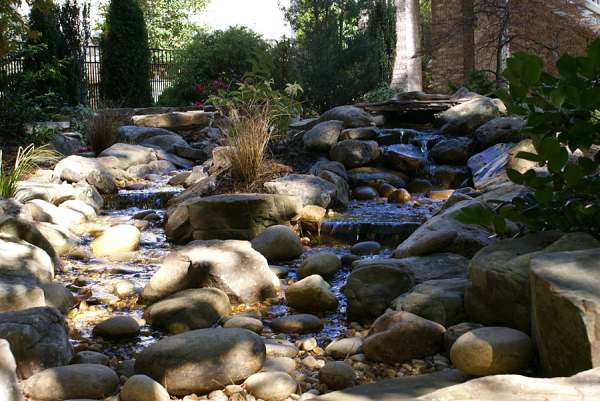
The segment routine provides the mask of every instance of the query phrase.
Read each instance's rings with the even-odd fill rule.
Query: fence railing
[[[157,49],[151,49],[150,72],[149,78],[152,90],[152,95],[155,102],[156,102],[164,90],[170,87],[174,83],[168,71],[173,67],[177,50]],[[85,59],[84,62],[84,85],[87,89],[86,97],[86,105],[94,109],[98,108],[102,104],[101,93],[101,54],[99,46],[87,46],[84,50]],[[22,72],[23,68],[23,59],[13,55],[9,55],[0,60],[0,73],[9,76]],[[2,88],[0,88],[0,96],[2,93]]]

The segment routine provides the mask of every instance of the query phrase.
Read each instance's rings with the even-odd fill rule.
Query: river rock
[[[567,252],[547,253],[534,257],[531,262],[532,323],[533,330],[542,368],[545,374],[551,376],[563,376],[600,366],[599,354],[600,343],[596,334],[598,330],[598,314],[600,310],[600,249],[597,247],[593,249]]]
[[[55,224],[44,222],[35,224],[37,229],[50,244],[57,255],[62,256],[67,255],[80,244],[80,239],[67,228]]]
[[[369,186],[359,186],[361,187],[356,187],[353,191],[353,195],[354,199],[361,200],[371,200],[375,199],[379,197],[379,194],[376,189],[373,188]]]
[[[307,333],[311,333],[319,331],[323,328],[323,322],[316,316],[309,314],[298,314],[294,315],[290,315],[273,319],[271,326],[275,332],[284,333],[300,334]]]
[[[99,157],[115,157],[119,163],[115,166],[125,171],[126,170],[135,165],[146,164],[157,159],[155,152],[150,148],[138,145],[134,145],[121,143],[117,143],[100,153]]]
[[[326,159],[322,159],[318,161],[310,168],[309,173],[313,175],[319,176],[326,171],[334,174],[340,177],[344,180],[348,181],[348,175],[346,169],[342,163]]]
[[[174,164],[169,161],[165,160],[157,160],[151,162],[147,164],[135,165],[127,169],[127,174],[133,177],[140,178],[144,178],[154,174],[157,175],[165,175],[177,170],[177,168]]]
[[[176,293],[150,306],[145,310],[144,315],[148,323],[156,327],[162,328],[172,333],[176,333],[190,330],[208,328],[212,326],[222,318],[228,315],[231,311],[231,306],[228,296],[221,290],[214,288],[201,288],[184,290]]]
[[[39,199],[47,201],[51,203],[60,203],[69,199],[80,199],[98,209],[103,206],[103,198],[95,187],[83,182],[72,185],[65,182],[61,184],[47,183],[42,183],[27,181],[23,181],[18,184],[14,199],[19,202],[24,203],[34,199]]]
[[[158,148],[171,153],[175,153],[176,147],[189,147],[188,143],[179,135],[170,135],[159,135],[148,138],[141,142],[140,144],[147,147],[154,148]]]
[[[0,399],[6,401],[24,401],[23,396],[16,375],[16,368],[17,368],[15,359],[10,349],[10,345],[8,341],[4,339],[0,339]]]
[[[161,339],[144,350],[138,355],[135,365],[136,372],[147,375],[163,385],[171,395],[205,394],[213,390],[220,389],[227,384],[240,382],[261,369],[266,355],[265,346],[261,338],[253,332],[242,329],[217,329],[194,330]]]
[[[325,349],[326,354],[330,356],[335,359],[345,359],[351,356],[362,352],[363,342],[363,337],[348,337],[335,340],[328,345]]]
[[[322,121],[337,120],[343,122],[345,128],[357,128],[375,125],[374,117],[362,109],[354,106],[345,105],[343,106],[338,106],[323,113],[318,120]]]
[[[90,244],[93,254],[99,257],[115,255],[116,254],[134,251],[139,248],[141,233],[134,225],[123,224],[108,228]]]
[[[26,203],[25,207],[29,209],[33,217],[33,220],[37,222],[47,222],[58,225],[63,226],[67,228],[71,228],[82,224],[86,221],[86,217],[82,214],[73,210],[65,208],[60,208],[50,203],[40,199],[35,199]]]
[[[407,312],[388,312],[378,318],[370,329],[369,336],[365,338],[363,346],[365,355],[371,360],[389,363],[402,363],[418,358],[422,358],[436,354],[442,349],[444,329],[442,325],[422,318]]]
[[[298,271],[298,277],[303,278],[313,275],[319,275],[326,278],[333,277],[341,267],[341,261],[339,257],[332,253],[321,252],[307,256],[303,261]]]
[[[521,117],[514,117],[497,117],[481,126],[475,131],[474,138],[474,142],[477,149],[482,150],[486,149],[499,143],[515,143],[521,141],[523,138],[522,129],[526,127],[526,123]]]
[[[319,371],[319,382],[326,385],[329,389],[338,390],[353,386],[357,377],[351,366],[344,362],[336,361],[332,361],[326,363]]]
[[[129,143],[139,144],[147,139],[157,136],[161,136],[168,135],[179,136],[174,132],[163,128],[147,127],[140,127],[132,125],[128,125],[126,126],[122,126],[117,129],[117,131],[124,140]]]
[[[103,365],[108,366],[110,361],[109,357],[103,353],[92,351],[81,351],[76,354],[70,364],[92,364]]]
[[[73,307],[74,303],[74,298],[72,293],[62,283],[56,282],[49,283],[42,283],[40,286],[43,291],[45,300],[45,305],[56,309],[65,314]]]
[[[87,220],[94,220],[97,216],[97,212],[95,208],[87,203],[81,200],[75,199],[70,199],[72,200],[67,200],[63,202],[58,206],[61,208],[67,208],[84,215]]]
[[[427,281],[414,287],[410,292],[404,294],[392,301],[391,308],[400,311],[406,311],[441,324],[446,327],[457,324],[466,320],[466,315],[464,307],[464,295],[465,289],[469,284],[469,280],[464,278],[452,278],[454,279],[433,280]]]
[[[299,353],[299,349],[295,345],[290,342],[286,340],[274,338],[274,339],[265,338],[264,340],[266,351],[267,356],[272,358],[283,357],[293,358]]]
[[[379,129],[376,127],[362,127],[358,128],[353,128],[345,129],[341,132],[340,139],[343,140],[377,140],[379,136]]]
[[[284,372],[289,374],[293,374],[296,369],[296,361],[289,357],[268,357],[265,361],[263,366],[262,371],[269,372]]]
[[[82,398],[89,398],[98,399],[106,397],[113,394],[117,391],[119,384],[119,379],[116,373],[111,369],[103,365],[87,364],[78,364],[51,368],[36,374],[25,381],[23,384],[25,394],[33,399],[41,401],[55,401]]]
[[[463,322],[458,324],[448,327],[444,335],[444,348],[445,352],[449,355],[452,346],[456,341],[459,338],[464,334],[475,329],[479,328],[484,327],[482,324],[470,322]]]
[[[188,203],[189,216],[194,238],[202,240],[211,239],[240,239],[251,240],[268,227],[274,225],[287,223],[295,216],[302,206],[301,200],[295,196],[268,194],[228,194],[224,195],[217,195],[194,199]]]
[[[211,112],[206,112],[202,110],[192,110],[188,111],[173,111],[165,113],[140,115],[134,115],[131,119],[134,125],[142,127],[148,127],[163,128],[171,130],[175,130],[183,128],[204,127],[209,125],[214,119],[215,113]]]
[[[397,171],[382,168],[370,167],[360,167],[348,171],[348,175],[350,182],[353,186],[368,185],[373,185],[378,182],[384,182],[398,188],[404,187],[408,178],[405,174]]]
[[[8,340],[11,349],[17,363],[17,373],[20,378],[25,379],[45,369],[67,364],[73,358],[73,349],[69,341],[67,327],[63,316],[56,309],[45,307],[38,307],[14,312],[0,313],[0,337]]]
[[[271,261],[292,260],[298,257],[302,254],[303,250],[302,244],[298,235],[287,226],[277,225],[268,228],[251,241],[252,247],[263,255],[267,260]]]
[[[138,335],[140,331],[140,326],[136,320],[129,316],[115,316],[98,323],[93,330],[93,335],[103,337],[109,339],[116,339],[134,337]]]
[[[333,310],[337,308],[338,302],[334,294],[331,290],[331,286],[320,276],[316,274],[307,277],[291,285],[286,289],[285,293],[289,306],[301,312],[321,312]]]
[[[330,206],[335,202],[337,190],[334,184],[321,178],[311,175],[295,174],[291,174],[272,181],[267,182],[263,185],[269,193],[283,195],[288,195],[296,197],[302,201],[302,205],[317,205],[326,208]]]
[[[318,176],[334,185],[336,189],[336,193],[332,207],[343,209],[347,207],[350,201],[350,187],[348,183],[346,178],[333,172],[329,170],[322,170]]]
[[[405,189],[401,188],[402,189],[397,189],[392,192],[388,195],[388,202],[393,203],[402,204],[406,204],[410,202],[411,202],[412,198],[411,194]]]
[[[248,316],[233,316],[225,321],[223,324],[223,328],[237,328],[246,329],[254,332],[258,334],[262,333],[263,327],[263,323],[259,320],[255,318]]]
[[[284,400],[289,396],[296,391],[297,385],[296,381],[288,374],[284,372],[260,372],[252,375],[246,379],[245,384],[246,390],[258,398],[267,401],[280,401]]]
[[[147,301],[154,302],[178,291],[188,288],[197,288],[208,287],[217,288],[225,292],[229,296],[231,303],[254,303],[277,295],[280,285],[278,278],[269,268],[267,261],[263,256],[252,248],[250,242],[233,240],[225,241],[213,240],[215,241],[194,241],[172,253],[165,258],[161,267],[154,275],[143,291],[142,298]]]
[[[426,162],[426,157],[420,149],[414,145],[410,144],[400,144],[396,145],[391,145],[386,147],[383,152],[383,158],[385,163],[393,169],[412,174],[423,169]]]
[[[430,149],[430,156],[435,163],[440,164],[461,165],[465,165],[472,153],[473,142],[470,138],[463,137],[459,138],[452,138],[439,141]]]
[[[500,325],[514,328],[529,333],[531,328],[530,261],[535,257],[555,252],[589,249],[599,247],[600,243],[588,234],[578,233],[563,234],[553,231],[548,231],[517,238],[500,241],[481,250],[471,261],[469,267],[469,274],[471,281],[471,286],[465,291],[465,307],[470,320],[490,325]]]
[[[77,182],[84,181],[98,189],[98,191],[104,194],[110,194],[118,192],[111,172],[95,159],[78,156],[73,155],[63,159],[55,166],[53,175],[62,180],[70,182]]]
[[[45,296],[43,290],[32,281],[27,279],[19,279],[13,278],[8,282],[0,282],[0,312],[6,312],[22,310],[30,308],[46,306]]]
[[[501,109],[494,100],[483,96],[481,96],[452,107],[436,116],[439,125],[442,125],[441,130],[444,134],[451,135],[471,135],[478,128],[489,121],[501,115]]]
[[[157,382],[145,375],[134,375],[127,380],[123,386],[119,395],[120,401],[169,401],[170,397],[166,389]]]
[[[380,252],[382,248],[381,244],[375,241],[365,241],[354,244],[351,248],[351,252],[356,255],[367,255],[376,254]]]
[[[39,247],[5,234],[0,235],[0,277],[6,282],[10,281],[9,276],[16,279],[20,278],[38,282],[49,282],[54,278],[54,274],[59,265],[56,259],[52,259],[48,253]],[[28,232],[37,239],[41,242],[35,241],[46,248],[56,256],[52,247],[39,232],[34,226],[35,231]],[[26,228],[32,226],[27,224],[21,227]],[[31,239],[30,235],[25,235],[26,239]],[[4,229],[8,228],[4,225]],[[35,234],[40,234],[39,237]]]
[[[378,142],[372,141],[349,140],[346,140],[339,142],[332,147],[329,154],[331,160],[340,162],[347,168],[355,168],[367,165],[377,160],[381,155]]]
[[[520,373],[529,367],[532,361],[533,353],[533,345],[528,335],[513,329],[502,327],[484,327],[467,332],[457,339],[450,351],[450,355],[453,365],[466,373],[476,376],[484,376],[502,374]]]
[[[340,121],[333,120],[319,123],[309,130],[304,133],[303,136],[304,148],[307,150],[317,152],[329,152],[330,148],[337,143],[344,124]]]

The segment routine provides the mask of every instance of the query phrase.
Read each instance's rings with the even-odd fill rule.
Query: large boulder
[[[0,339],[0,399],[6,401],[23,401],[23,396],[16,375],[16,362],[10,348],[10,344],[5,339]]]
[[[100,153],[99,157],[112,157],[116,158],[116,163],[115,167],[125,170],[135,165],[146,164],[157,159],[155,152],[150,148],[138,145],[134,145],[121,143],[117,143]]]
[[[369,336],[365,338],[363,345],[364,352],[367,358],[374,361],[389,363],[403,363],[416,358],[422,358],[437,354],[442,348],[445,329],[442,325],[422,318],[407,312],[389,312],[377,318],[369,332]]]
[[[64,318],[56,309],[45,307],[39,307],[13,312],[0,313],[0,338],[6,339],[10,343],[10,347],[17,363],[17,373],[20,378],[25,379],[43,370],[54,367],[64,365],[70,362],[73,356],[73,349],[69,341],[68,332]]]
[[[465,165],[472,153],[472,146],[473,142],[470,138],[463,137],[459,138],[453,138],[442,140],[435,144],[431,149],[429,154],[433,161],[438,164],[461,165]]]
[[[301,241],[297,234],[288,227],[281,225],[276,225],[268,228],[251,241],[252,247],[266,257],[269,261],[292,260],[302,255],[303,249]]]
[[[339,142],[332,147],[329,153],[331,160],[342,163],[347,168],[355,168],[364,166],[372,163],[379,159],[381,153],[379,148],[379,144],[375,141],[351,140],[346,140]]]
[[[404,294],[392,301],[391,307],[395,310],[406,311],[441,324],[446,327],[457,324],[466,320],[466,315],[464,307],[464,295],[465,289],[469,283],[468,279],[462,278],[451,278],[453,279],[432,280],[424,282],[416,286],[409,292]]]
[[[579,233],[562,234],[554,231],[550,231],[530,235],[519,238],[500,241],[479,251],[471,261],[469,267],[469,274],[471,281],[471,286],[465,291],[465,307],[468,315],[472,321],[479,322],[489,325],[508,326],[529,333],[531,328],[530,263],[533,258],[555,252],[588,249],[600,247],[600,242],[587,234]]]
[[[531,261],[531,281],[533,332],[538,349],[541,366],[545,374],[551,376],[564,376],[600,366],[600,340],[598,336],[600,329],[600,247],[594,249],[566,252],[548,253],[534,257]]]
[[[407,173],[414,173],[423,169],[427,161],[426,157],[421,150],[417,146],[410,144],[398,144],[388,146],[384,149],[383,158],[386,164],[392,168]]]
[[[63,249],[54,242],[52,236],[47,234],[46,225],[55,227],[64,235],[65,241],[73,245],[77,242],[68,229],[48,223],[33,223],[25,219],[8,215],[0,215],[0,233],[4,236],[12,237],[29,243],[45,251],[52,260],[56,267],[60,266],[60,262],[57,257],[62,254]]]
[[[294,196],[301,200],[303,206],[308,205],[317,205],[326,208],[332,206],[336,200],[337,189],[335,185],[324,179],[313,175],[291,174],[265,183],[264,186],[268,192],[274,194]]]
[[[190,330],[207,328],[211,327],[222,318],[228,315],[231,311],[231,306],[228,296],[221,290],[214,288],[202,288],[200,289],[189,289],[178,292],[150,306],[145,310],[144,315],[147,322],[156,327],[163,328],[172,333],[176,333]]]
[[[50,282],[54,278],[55,266],[49,255],[43,250],[27,242],[16,239],[15,237],[5,236],[0,236],[0,279],[9,283],[12,279],[17,280],[22,279],[37,283],[46,282]]]
[[[139,229],[132,225],[123,224],[108,228],[98,237],[90,245],[95,256],[102,257],[134,251],[138,249],[139,247],[141,236]]]
[[[336,107],[327,111],[320,116],[320,121],[338,120],[343,122],[345,128],[357,128],[371,126],[375,125],[375,121],[373,117],[362,109],[354,106],[345,105]]]
[[[301,200],[297,197],[289,195],[273,194],[226,194],[192,199],[188,204],[189,217],[193,232],[194,239],[204,240],[211,239],[238,239],[251,240],[268,227],[274,225],[288,223],[298,212],[302,206]]]
[[[266,258],[252,248],[250,242],[233,240],[222,241],[218,240],[211,241],[194,241],[167,256],[162,265],[143,290],[142,297],[147,301],[156,301],[174,293],[189,288],[199,288],[206,287],[217,288],[225,292],[229,297],[232,303],[251,303],[258,302],[277,295],[280,283],[275,274],[270,270]]]
[[[25,203],[35,199],[40,199],[55,204],[59,204],[70,199],[76,199],[81,200],[97,209],[101,209],[104,203],[103,198],[95,187],[84,182],[80,182],[73,185],[63,182],[62,184],[44,183],[40,183],[28,181],[22,181],[18,183],[16,192],[14,198],[17,202]]]
[[[200,329],[161,339],[144,350],[137,356],[135,364],[136,373],[144,374],[152,378],[164,386],[171,395],[205,394],[231,383],[238,383],[260,370],[266,357],[266,351],[264,343],[258,335],[248,330],[242,329]]]
[[[35,199],[26,203],[25,206],[30,211],[34,221],[39,222],[47,222],[69,228],[75,227],[85,222],[87,218],[83,214],[67,208],[60,208],[49,202],[39,199]]]
[[[497,117],[481,126],[476,130],[473,138],[476,148],[480,150],[486,149],[499,143],[515,143],[521,141],[523,138],[522,129],[526,127],[526,123],[521,117]]]
[[[304,133],[303,136],[304,148],[307,150],[317,152],[329,152],[330,148],[338,142],[338,139],[343,128],[343,122],[334,120],[332,121],[327,121],[319,123],[309,130]]]
[[[499,105],[500,101],[491,99],[486,97],[480,96],[451,108],[441,113],[436,116],[438,124],[442,125],[441,130],[444,134],[453,135],[469,135],[482,125],[491,120],[501,115],[504,105]]]
[[[95,159],[87,158],[79,156],[70,156],[61,160],[54,168],[54,175],[62,180],[70,182],[79,182],[84,181],[97,188],[99,192],[106,194],[117,193],[117,188],[112,175],[109,170]]]
[[[209,125],[214,119],[215,113],[211,112],[206,112],[202,110],[194,110],[190,111],[174,111],[166,113],[141,115],[136,115],[132,117],[132,121],[135,126],[144,127],[162,128],[166,129],[175,130],[183,128],[204,127]]]
[[[314,274],[294,283],[287,288],[285,292],[286,298],[290,307],[302,312],[312,312],[316,313],[321,312],[335,310],[339,304],[334,294],[331,290],[331,287],[321,276]]]

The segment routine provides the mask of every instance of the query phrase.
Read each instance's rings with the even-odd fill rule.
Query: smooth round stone
[[[484,327],[467,332],[457,339],[450,351],[450,357],[454,366],[462,371],[475,376],[482,376],[504,374],[514,374],[522,372],[530,366],[533,354],[533,348],[531,340],[527,334],[514,329],[503,327]]]
[[[356,376],[354,371],[351,366],[350,366],[344,362],[336,361],[328,362],[319,370],[319,379],[321,383],[327,385],[329,389],[339,390],[353,386],[355,382]]]
[[[223,324],[223,328],[241,328],[246,329],[252,331],[256,333],[261,333],[263,329],[263,324],[260,320],[247,316],[233,316],[225,321]]]
[[[341,260],[336,254],[322,252],[324,253],[319,253],[308,256],[304,259],[298,271],[299,278],[304,278],[316,274],[326,278],[333,276],[341,267]]]
[[[354,198],[358,200],[371,200],[376,199],[379,195],[379,193],[373,188],[369,186],[359,186],[354,189],[353,194]]]
[[[131,376],[135,375],[135,359],[129,359],[127,360],[121,361],[116,368],[116,371],[120,377],[123,376],[127,378],[131,377]]]
[[[351,252],[356,255],[361,255],[376,254],[382,250],[381,244],[375,241],[365,241],[354,244],[351,248]]]
[[[81,351],[76,354],[70,364],[98,364],[108,366],[109,364],[109,357],[105,354],[93,351]]]
[[[113,288],[113,293],[117,296],[122,299],[134,296],[136,293],[136,287],[134,283],[130,280],[123,279],[116,282]]]
[[[267,358],[263,366],[262,371],[269,372],[285,372],[291,375],[296,369],[296,361],[289,357],[277,357],[273,358]]]
[[[279,225],[268,227],[268,228],[252,240],[252,247],[263,255],[268,261],[287,260],[291,260],[296,258],[303,253],[303,247],[298,235],[287,226]]]
[[[405,189],[401,188],[391,193],[388,197],[388,202],[394,203],[403,204],[410,202],[412,198],[410,193]]]
[[[280,357],[286,357],[293,358],[299,353],[299,349],[295,345],[290,342],[286,340],[276,339],[264,339],[266,350],[266,355],[271,358]]]
[[[115,254],[130,252],[137,250],[139,247],[141,235],[140,230],[132,225],[117,225],[106,230],[90,244],[93,254],[98,257],[111,256]]]
[[[345,359],[349,357],[358,353],[362,352],[363,339],[360,337],[351,337],[349,338],[344,338],[331,342],[325,349],[326,354],[330,356],[335,359]]]
[[[323,327],[322,321],[316,316],[309,314],[298,314],[294,315],[291,315],[274,319],[271,324],[272,327],[275,332],[300,334],[305,333],[311,333],[320,331]]]
[[[314,274],[303,279],[291,285],[286,289],[285,294],[289,306],[298,311],[307,312],[322,312],[336,309],[338,305],[338,301],[331,289],[331,287],[321,276]]]
[[[153,379],[145,375],[134,375],[127,380],[123,386],[120,393],[120,401],[169,401],[170,397],[165,388]]]
[[[398,189],[390,184],[384,183],[379,187],[379,193],[381,197],[383,197],[388,198],[390,194],[391,194]]]
[[[351,266],[352,264],[358,260],[360,260],[360,256],[356,255],[348,254],[347,255],[343,255],[341,258],[342,265],[345,266]]]
[[[248,377],[245,382],[246,390],[258,398],[267,401],[280,401],[285,399],[296,391],[297,385],[296,381],[288,374],[284,372],[260,372]]]
[[[458,338],[464,334],[475,329],[484,327],[484,325],[478,323],[468,322],[464,322],[448,327],[444,335],[444,347],[445,351],[449,354],[451,348]]]
[[[425,194],[430,193],[433,187],[430,181],[429,181],[425,179],[414,179],[407,184],[406,189],[412,193],[423,193]]]
[[[138,335],[140,331],[140,326],[136,320],[128,316],[115,316],[97,324],[93,330],[93,335],[108,338],[121,338],[134,337]]]

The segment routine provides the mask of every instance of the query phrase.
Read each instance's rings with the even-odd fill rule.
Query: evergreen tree
[[[369,15],[367,34],[372,50],[372,58],[373,64],[372,72],[376,81],[374,85],[389,84],[392,78],[395,54],[396,42],[396,12],[394,0],[374,0],[374,4]]]
[[[108,11],[100,43],[101,49],[101,62],[102,94],[105,101],[112,105],[118,105],[132,107],[143,107],[152,105],[153,101],[150,83],[150,52],[148,44],[148,36],[142,11],[137,0],[111,0]]]

